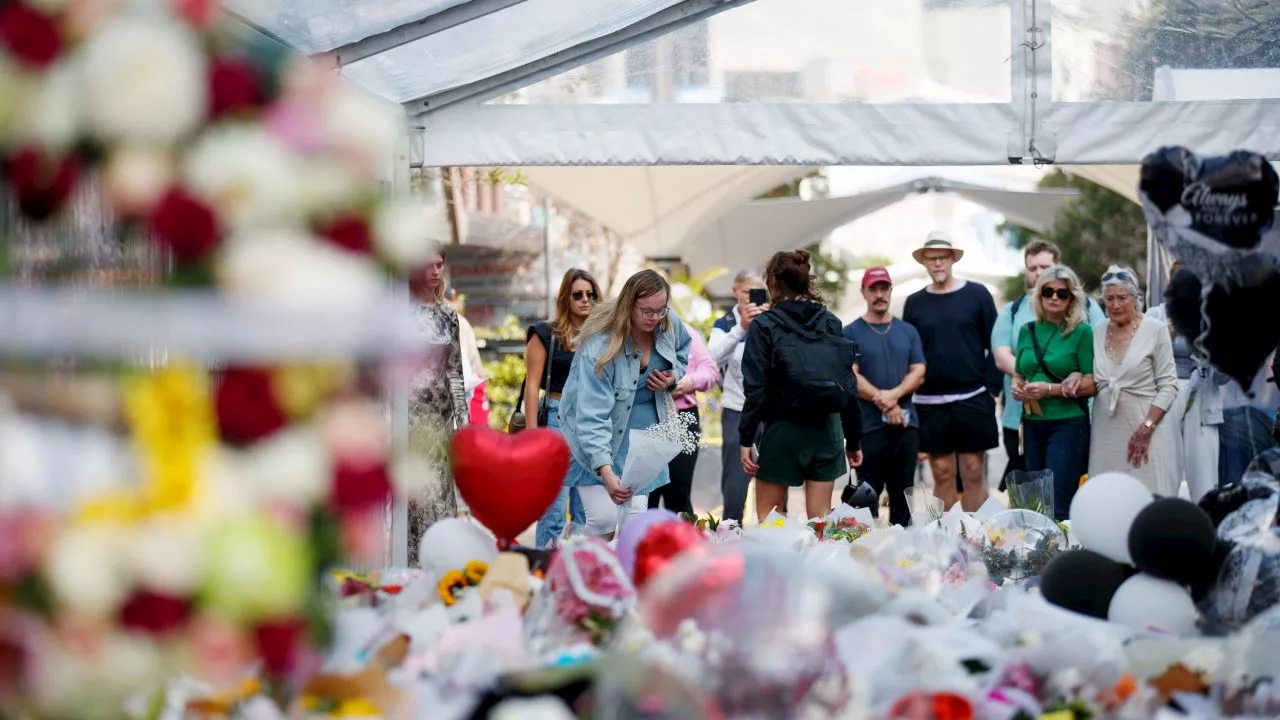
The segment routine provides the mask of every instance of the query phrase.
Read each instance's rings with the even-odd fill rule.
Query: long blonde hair
[[[561,342],[564,349],[571,350],[575,349],[575,339],[573,331],[571,303],[572,287],[577,280],[584,280],[589,283],[597,301],[601,300],[601,291],[596,281],[590,273],[582,269],[572,268],[564,274],[558,293],[556,303],[557,315],[552,325],[553,334]]]
[[[1042,289],[1052,282],[1065,280],[1072,295],[1072,301],[1066,311],[1063,336],[1067,336],[1085,322],[1085,310],[1087,299],[1081,282],[1073,270],[1063,265],[1055,265],[1044,271],[1038,279],[1033,292],[1032,304],[1037,320],[1042,322],[1047,321],[1041,294]]]
[[[657,271],[646,269],[635,273],[626,281],[618,298],[597,305],[582,325],[576,343],[579,347],[589,338],[596,335],[607,335],[608,339],[596,362],[595,368],[598,375],[603,377],[604,367],[613,362],[623,350],[632,333],[631,313],[637,301],[663,293],[670,297],[670,284]],[[670,315],[661,320],[656,331],[663,332],[670,330]]]

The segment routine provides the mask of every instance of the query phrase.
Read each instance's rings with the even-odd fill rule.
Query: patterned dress
[[[447,303],[440,302],[430,306],[418,304],[414,307],[414,320],[428,347],[426,362],[415,374],[410,385],[409,418],[409,446],[411,454],[423,461],[420,482],[411,490],[408,505],[408,560],[416,565],[420,538],[427,528],[441,519],[457,516],[458,504],[455,486],[449,468],[448,446],[453,431],[469,423],[469,410],[465,392],[459,336],[459,319],[455,309]]]

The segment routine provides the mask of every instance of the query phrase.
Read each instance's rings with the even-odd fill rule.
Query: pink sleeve
[[[692,379],[694,389],[698,391],[707,391],[719,380],[720,376],[719,370],[711,356],[699,332],[686,324],[686,331],[690,334],[692,345],[690,355],[690,360],[686,375]]]

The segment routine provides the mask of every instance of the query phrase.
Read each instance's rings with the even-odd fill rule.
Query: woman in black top
[[[526,352],[526,381],[522,390],[527,428],[537,427],[545,420],[547,427],[559,429],[558,412],[559,400],[573,360],[576,334],[600,297],[600,290],[594,278],[584,270],[571,268],[563,277],[557,297],[555,321],[536,323],[528,329]],[[564,535],[568,505],[575,523],[585,522],[585,514],[576,490],[564,486],[556,500],[539,521],[536,530],[536,544],[538,548],[550,547]],[[539,389],[546,391],[540,406]],[[547,365],[549,348],[551,353],[549,374]]]
[[[755,479],[757,517],[762,522],[771,510],[783,507],[790,487],[804,487],[807,518],[822,518],[830,512],[834,481],[862,463],[860,445],[862,430],[853,366],[856,362],[856,345],[844,338],[841,320],[826,309],[813,283],[809,252],[800,250],[776,253],[766,267],[765,278],[772,307],[751,322],[742,361],[744,400],[739,430],[743,471]],[[763,424],[765,429],[758,442],[758,455],[753,453],[757,427]]]

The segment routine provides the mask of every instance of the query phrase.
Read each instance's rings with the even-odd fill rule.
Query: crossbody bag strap
[[[1030,336],[1033,350],[1040,369],[1052,382],[1060,384],[1065,381],[1048,369],[1045,359],[1044,354],[1035,331],[1035,322],[1027,323],[1026,328]],[[1077,397],[1072,399],[1088,417],[1088,400]]]
[[[555,341],[554,328],[549,328],[549,336],[550,340],[545,373],[545,388],[539,403],[539,414],[545,409],[547,400],[547,395],[550,391],[551,379],[551,372],[555,349]]]

